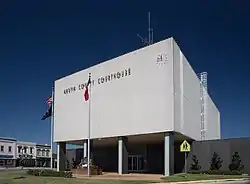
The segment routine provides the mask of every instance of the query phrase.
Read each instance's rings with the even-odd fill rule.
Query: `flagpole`
[[[54,89],[52,86],[52,104],[51,102],[52,107],[51,118],[50,117],[51,123],[51,133],[50,131],[51,135],[50,135],[51,137],[51,153],[50,166],[52,171],[53,167],[53,133],[54,119]]]
[[[89,86],[89,112],[88,117],[89,115],[88,124],[88,139],[87,148],[88,146],[87,150],[88,150],[87,154],[88,158],[87,157],[88,161],[87,160],[88,164],[87,162],[88,168],[88,177],[90,177],[90,138],[91,126],[90,128],[91,124],[91,73],[89,73],[89,77],[88,81],[90,81]]]

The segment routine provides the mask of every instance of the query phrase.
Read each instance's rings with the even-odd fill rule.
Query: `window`
[[[4,146],[1,146],[1,152],[4,152]]]
[[[34,148],[30,147],[30,154],[33,154],[33,149]]]
[[[5,164],[5,160],[0,160],[0,166],[4,166]]]
[[[10,145],[8,148],[8,152],[12,152],[12,147]]]
[[[24,153],[27,153],[27,147],[24,147]]]
[[[45,150],[42,150],[42,156],[45,156]]]
[[[41,156],[41,152],[40,149],[37,149],[37,155],[40,156]]]
[[[13,165],[13,160],[7,160],[7,165]]]
[[[21,146],[18,146],[18,153],[21,153]]]
[[[49,150],[46,151],[46,156],[49,157]]]

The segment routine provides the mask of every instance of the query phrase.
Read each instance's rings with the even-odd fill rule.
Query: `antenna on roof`
[[[153,44],[153,29],[151,27],[151,16],[149,11],[148,13],[148,38],[144,38],[138,34],[137,35],[141,40],[142,44],[145,45],[149,45]]]

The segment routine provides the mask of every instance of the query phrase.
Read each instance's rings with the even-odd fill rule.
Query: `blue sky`
[[[155,43],[172,35],[181,48],[196,72],[208,71],[209,91],[221,113],[221,126],[222,138],[231,137],[250,136],[250,111],[248,106],[250,102],[250,84],[249,80],[250,56],[250,35],[249,21],[250,13],[249,9],[250,3],[246,0],[238,1],[232,0],[191,1],[150,1],[141,3],[130,0],[124,1],[58,1],[54,0],[32,1],[25,0],[21,1],[1,1],[0,6],[0,79],[1,91],[0,100],[1,104],[0,109],[1,121],[0,136],[9,137],[14,137],[20,140],[42,143],[50,143],[50,122],[40,120],[47,107],[45,101],[50,94],[52,85],[54,80],[106,60],[136,49],[142,46],[137,35],[147,36],[147,11],[151,12]]]

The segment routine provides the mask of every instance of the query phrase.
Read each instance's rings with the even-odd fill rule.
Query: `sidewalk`
[[[73,178],[74,177],[81,179],[85,179],[102,180],[123,180],[144,181],[151,181],[155,183],[157,182],[164,181],[160,178],[164,175],[156,174],[138,174],[134,173],[128,174],[119,175],[118,173],[103,173],[103,175],[94,175],[90,177],[86,176],[88,175],[78,174],[73,174]]]
[[[171,182],[167,182],[153,183],[156,184],[182,184],[197,183],[195,184],[204,183],[216,183],[231,182],[235,182],[239,181],[237,182],[247,181],[245,182],[250,181],[249,178],[243,178],[239,179],[239,178],[237,179],[225,179],[209,180],[201,180],[191,181],[187,181]]]

